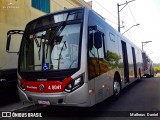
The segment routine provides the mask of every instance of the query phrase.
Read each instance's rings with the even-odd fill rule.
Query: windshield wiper
[[[48,43],[49,44],[51,44],[53,40],[54,40],[56,36],[60,35],[60,34],[64,28],[66,23],[66,21],[61,22],[56,28],[54,32],[53,30],[50,34],[50,37]],[[55,41],[60,43],[62,41]]]
[[[40,55],[42,42],[42,38],[41,37],[39,48],[38,55],[40,61]]]
[[[51,30],[49,28],[46,32],[45,40],[48,40],[46,44],[47,44],[46,53],[46,57],[47,59],[48,51],[49,41],[51,33]]]
[[[39,46],[40,48],[40,43],[39,45],[37,38],[35,38],[35,42],[38,48]]]
[[[67,48],[66,41],[65,42],[64,40],[63,45],[59,54],[58,63],[58,70],[60,66],[60,61],[62,52],[64,48],[64,45],[66,49]]]
[[[48,51],[48,47],[51,43],[52,45],[52,42],[55,38],[57,36],[61,33],[65,26],[66,22],[67,21],[64,21],[62,22],[58,25],[54,31],[48,30],[46,32],[46,38],[44,39],[48,39],[48,42],[46,50],[46,57],[47,59]],[[56,43],[57,42],[60,43],[61,41],[61,39],[57,39]]]

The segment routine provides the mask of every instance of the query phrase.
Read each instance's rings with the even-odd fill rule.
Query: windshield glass
[[[42,30],[32,33],[26,34],[23,38],[22,46],[21,51],[22,51],[20,55],[21,56],[20,65],[20,71],[43,71],[60,70],[73,69],[78,68],[79,49],[80,47],[80,34],[81,24],[79,23],[75,23],[71,24],[61,24],[57,27],[52,27]]]

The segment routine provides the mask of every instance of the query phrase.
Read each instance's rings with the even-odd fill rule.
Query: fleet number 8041
[[[48,90],[61,90],[62,88],[62,86],[60,85],[49,85],[48,88]]]

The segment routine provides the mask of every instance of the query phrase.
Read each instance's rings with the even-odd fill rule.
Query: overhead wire
[[[129,30],[128,32],[126,32],[130,39],[133,41],[133,40],[137,42],[137,41],[130,32]],[[124,29],[126,30],[128,30],[128,28],[125,22],[123,21],[125,26]],[[125,28],[126,28],[127,29],[125,29]]]
[[[137,24],[136,20],[133,14],[133,12],[132,12],[130,7],[128,3],[128,7],[131,14],[135,23]]]
[[[107,18],[104,19],[107,20],[112,23],[116,25],[118,25],[118,23],[114,22],[111,20]]]
[[[98,2],[96,0],[92,0],[97,4],[107,12],[112,16],[115,18],[116,18],[117,21],[118,17],[116,16],[108,10],[102,5]],[[104,17],[105,19],[106,20],[116,25],[118,25],[118,23],[117,23],[112,20],[111,20],[106,17]]]
[[[133,19],[135,23],[136,25],[137,23],[137,21],[136,20],[130,7],[128,3],[128,7]],[[140,32],[140,30],[139,26],[137,26],[139,30]]]
[[[118,17],[116,16],[108,10],[102,5],[98,2],[96,0],[92,0],[107,12],[115,18],[118,19]],[[137,43],[140,42],[136,40],[133,36],[129,30],[128,32],[126,32],[131,41],[136,41]],[[137,22],[131,9],[129,5],[130,4],[127,4],[130,12],[135,23],[136,25],[137,23]],[[107,18],[105,18],[106,20],[116,25],[118,25],[118,23],[114,22],[114,21]],[[123,29],[128,30],[128,28],[126,24],[126,23],[123,24],[127,27]],[[137,26],[139,31],[141,32],[139,26]],[[119,21],[124,22],[122,20]]]
[[[137,22],[131,9],[128,3],[128,7],[134,21],[137,26]],[[138,25],[137,27],[138,29],[141,34],[141,31]],[[131,34],[132,38],[134,38],[133,36],[132,36]],[[140,42],[139,40],[138,42]],[[129,33],[130,33],[130,32],[129,31]],[[134,40],[135,40],[136,39],[134,39]]]
[[[108,10],[98,2],[96,0],[92,0],[94,1],[106,11],[111,15],[117,19],[117,16],[116,16]]]
[[[108,10],[102,5],[98,2],[96,1],[98,0],[93,0],[93,1],[106,11],[115,18],[118,19],[117,16],[116,16]],[[130,12],[135,23],[136,25],[137,23],[137,22],[130,7],[129,4],[127,4]],[[105,17],[105,19],[114,24],[118,25],[118,23],[114,22],[114,21],[109,19]],[[130,35],[131,36],[133,37],[131,38],[135,38],[131,35],[132,34],[128,31]],[[140,32],[139,26],[137,26],[139,30]],[[123,22],[122,19],[121,21]],[[125,26],[126,26],[126,25],[125,24]],[[134,39],[134,40],[135,40],[136,39]]]

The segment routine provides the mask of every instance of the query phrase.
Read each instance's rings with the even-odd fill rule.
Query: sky
[[[121,28],[121,33],[133,42],[142,49],[142,42],[149,41],[153,41],[143,46],[143,48],[154,63],[160,63],[160,0],[136,0],[131,2],[125,7],[121,6],[120,5],[121,12],[120,10],[120,15],[121,25],[122,27],[122,21],[124,22],[123,24],[124,28]],[[108,23],[117,30],[118,27],[117,22],[118,24],[117,9],[117,3],[122,4],[126,2],[126,0],[92,0],[93,10],[94,10],[105,18]],[[127,29],[131,28],[132,27],[128,32],[124,33]],[[140,25],[133,27],[132,26],[137,24],[141,24]],[[84,0],[87,1],[92,1],[90,0]],[[129,1],[131,0],[127,0]]]

